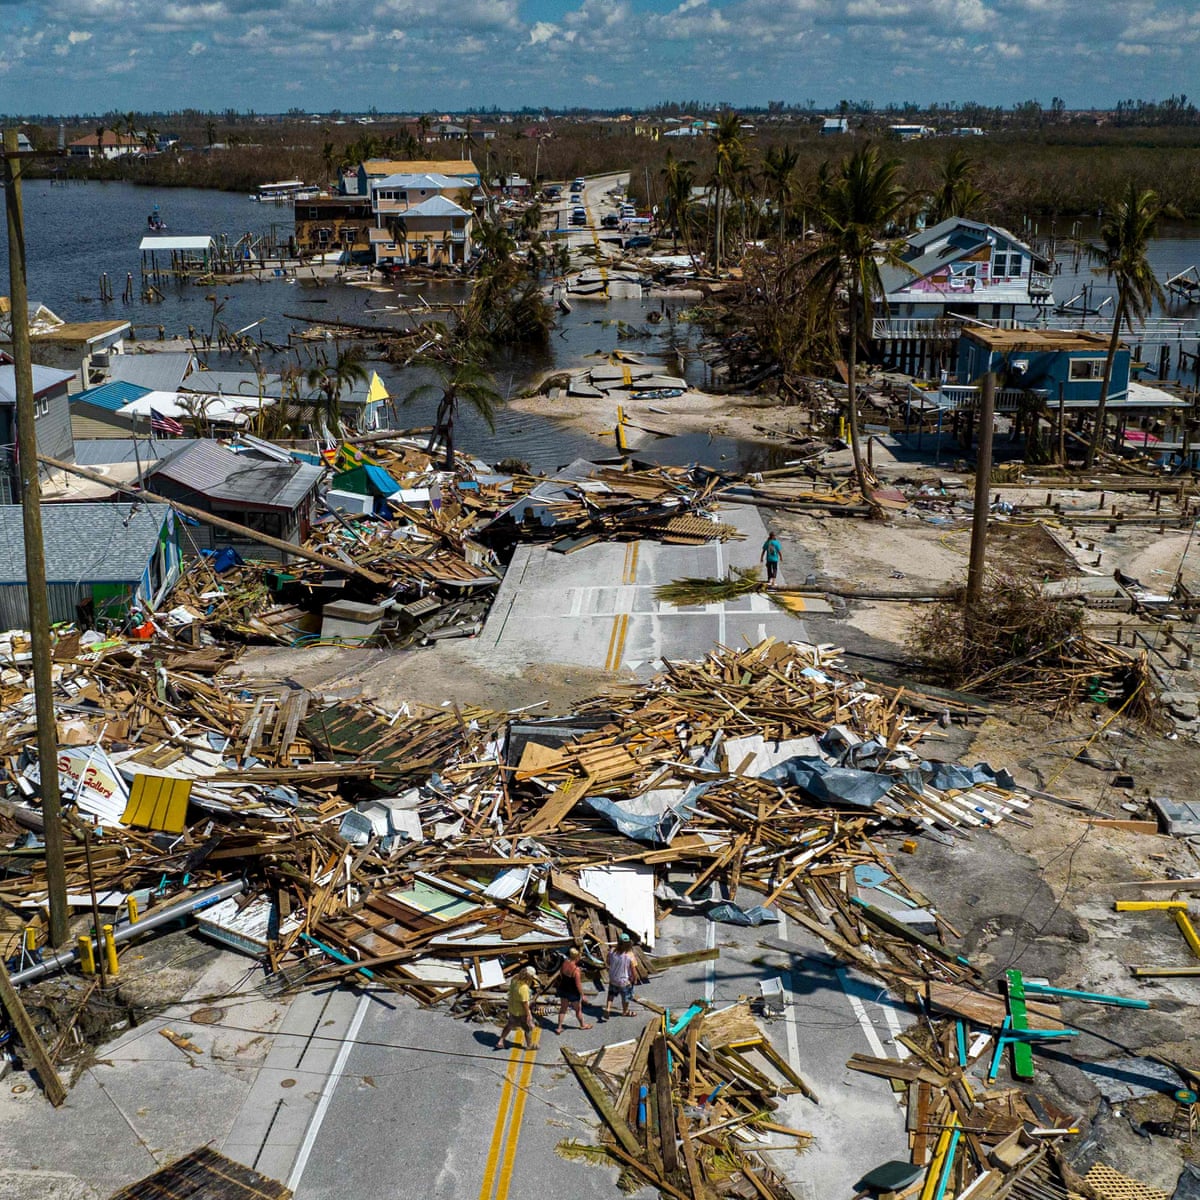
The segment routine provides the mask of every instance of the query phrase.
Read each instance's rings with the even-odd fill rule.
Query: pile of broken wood
[[[396,646],[478,632],[517,543],[547,540],[563,554],[600,541],[646,539],[693,546],[743,536],[713,516],[720,477],[684,468],[614,466],[577,462],[554,478],[487,473],[482,465],[458,455],[453,470],[442,470],[431,453],[398,437],[371,445],[368,463],[387,472],[401,490],[377,501],[377,514],[352,516],[331,507],[304,544],[305,557],[295,556],[286,564],[249,561],[217,573],[207,557],[193,561],[156,616],[157,625],[193,644],[212,639],[308,646],[321,640],[321,606],[333,600],[352,599],[385,606],[383,626],[371,639]]]
[[[56,684],[67,765],[59,775],[68,804],[68,891],[85,914],[92,886],[109,910],[141,892],[143,910],[231,879],[245,879],[244,893],[200,913],[201,932],[263,959],[279,986],[359,976],[477,1020],[500,1015],[512,973],[532,962],[548,984],[565,949],[576,944],[594,975],[621,933],[632,934],[646,971],[667,970],[679,959],[654,957],[657,919],[670,910],[751,926],[786,917],[820,937],[832,952],[906,997],[953,1012],[982,987],[982,978],[955,947],[956,931],[898,873],[876,837],[887,830],[954,841],[1006,819],[1023,820],[1031,799],[1001,772],[928,762],[918,745],[937,730],[944,702],[876,685],[842,670],[832,649],[768,641],[744,651],[720,650],[699,663],[671,664],[649,685],[616,689],[561,719],[539,719],[457,707],[387,713],[366,702],[325,702],[293,687],[230,677],[231,652],[217,648],[160,655],[151,647],[67,636],[56,649]],[[737,1135],[743,1125],[802,1137],[802,1131],[772,1125],[772,1098],[807,1087],[740,1015],[724,1016],[698,1008],[650,1027],[635,1044],[571,1063],[605,1120],[616,1157],[637,1176],[674,1195],[779,1195],[774,1175]],[[975,1095],[963,1119],[960,1076],[945,1066],[944,1025],[910,1048],[923,1067],[888,1063],[889,1079],[926,1086],[923,1126],[958,1120],[975,1135],[993,1097]],[[0,907],[10,955],[45,912],[46,882],[41,847],[21,835],[0,858]],[[3,676],[4,774],[14,791],[29,797],[33,727],[27,663],[15,651]],[[176,827],[139,812],[130,795],[144,776],[186,783],[190,794]],[[5,806],[13,834],[36,827],[41,813],[32,801]],[[645,1085],[655,1098],[640,1125],[630,1103]],[[1026,1112],[1014,1099],[1007,1121]]]

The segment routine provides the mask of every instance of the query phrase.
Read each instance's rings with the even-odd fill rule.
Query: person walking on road
[[[760,556],[760,562],[765,562],[768,588],[775,585],[779,564],[781,560],[782,548],[775,532],[770,530],[766,541],[764,542]]]
[[[532,1006],[533,989],[538,979],[536,969],[527,965],[513,976],[508,989],[508,1014],[506,1022],[497,1040],[496,1049],[509,1049],[507,1042],[509,1032],[521,1027],[525,1032],[525,1047],[529,1048],[532,1044],[534,1025]]]
[[[560,968],[556,984],[556,992],[560,1002],[556,1034],[563,1033],[563,1024],[569,1008],[574,1010],[580,1029],[591,1029],[592,1025],[585,1022],[582,1007],[584,999],[584,982],[580,960],[582,952],[576,947],[571,947]]]
[[[634,957],[630,936],[626,933],[621,933],[618,944],[608,953],[607,962],[609,981],[603,1019],[607,1020],[614,1002],[619,996],[621,1003],[622,1015],[630,1016],[630,1004],[633,999],[633,989],[637,976],[637,965]]]

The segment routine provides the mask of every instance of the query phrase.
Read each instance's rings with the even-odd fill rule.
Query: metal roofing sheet
[[[141,463],[147,465],[157,460],[165,458],[192,444],[195,439],[164,439],[148,438],[144,436],[136,438],[76,438],[74,463],[83,467],[106,466]]]
[[[45,550],[47,582],[51,584],[130,583],[140,579],[155,548],[167,510],[161,506],[133,505],[126,501],[107,503],[42,504],[43,543]],[[22,506],[4,505],[0,507],[0,584],[26,583]]]
[[[214,245],[214,240],[211,235],[169,236],[143,236],[138,248],[143,251],[210,251]]]
[[[74,377],[74,372],[61,370],[34,364],[31,371],[34,395],[39,396],[51,390]],[[0,403],[16,404],[15,377],[15,367],[11,364],[0,364]]]
[[[202,393],[221,393],[232,396],[264,397],[279,398],[283,395],[282,377],[278,374],[266,374],[260,377],[255,371],[217,370],[197,370],[192,373],[181,386],[181,390]]]
[[[110,379],[137,384],[148,389],[170,391],[177,390],[192,365],[193,357],[191,353],[164,352],[113,356],[110,361]]]
[[[113,380],[107,383],[82,391],[70,397],[71,404],[85,403],[115,413],[118,409],[148,393],[152,389],[122,380]]]
[[[201,440],[155,465],[150,473],[152,479],[161,476],[212,500],[227,504],[261,508],[293,509],[315,488],[324,473],[324,468],[305,464],[272,462],[247,454],[238,454],[210,440]]]

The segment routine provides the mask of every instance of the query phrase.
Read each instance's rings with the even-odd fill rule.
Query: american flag
[[[178,436],[183,435],[185,431],[181,423],[171,417],[151,408],[150,413],[150,424],[152,432]]]

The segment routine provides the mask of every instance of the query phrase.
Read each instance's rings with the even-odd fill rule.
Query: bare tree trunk
[[[1107,351],[1101,389],[1092,436],[1086,457],[1086,467],[1090,469],[1103,444],[1105,425],[1106,410],[1115,355],[1119,345],[1121,324],[1124,318],[1126,303],[1125,288],[1120,288],[1111,336]]]

